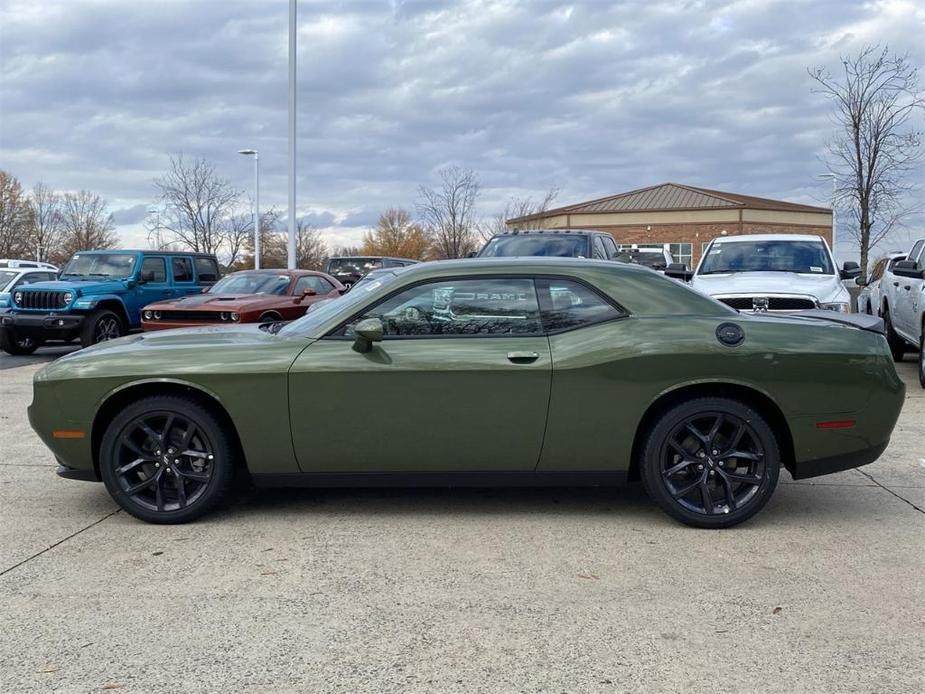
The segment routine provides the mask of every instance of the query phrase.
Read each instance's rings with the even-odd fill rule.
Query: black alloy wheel
[[[41,342],[32,338],[18,338],[14,335],[11,335],[9,331],[2,331],[2,340],[0,340],[0,349],[11,355],[17,356],[30,355],[41,345]]]
[[[743,403],[723,398],[705,398],[686,402],[670,410],[654,427],[644,448],[641,472],[646,491],[668,514],[689,525],[705,528],[729,527],[748,519],[764,506],[777,484],[780,464],[777,442],[769,426],[759,414]]]
[[[106,433],[101,450],[101,474],[109,492],[121,507],[140,519],[156,523],[178,523],[192,520],[209,511],[227,495],[232,476],[232,454],[227,433],[214,415],[193,400],[171,396],[144,398],[123,410],[113,421]]]
[[[88,347],[103,342],[118,338],[125,334],[122,322],[118,315],[112,311],[103,309],[90,314],[85,320],[81,328],[80,338],[82,347]]]
[[[883,317],[885,334],[890,350],[892,356],[895,362],[902,362],[906,349],[905,341],[896,333],[892,323],[890,312],[888,309],[884,309]]]

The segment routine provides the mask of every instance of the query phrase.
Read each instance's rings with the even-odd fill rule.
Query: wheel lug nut
[[[699,470],[703,470],[704,468],[705,467],[701,464],[697,466],[698,471]]]
[[[718,450],[712,450],[712,455],[716,455],[718,454]]]
[[[704,451],[698,451],[697,456],[701,458],[705,457],[705,455]]]

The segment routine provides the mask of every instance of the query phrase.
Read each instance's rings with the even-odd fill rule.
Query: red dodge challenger
[[[299,319],[315,301],[339,297],[346,289],[338,280],[324,273],[300,270],[261,269],[233,273],[224,277],[202,294],[148,304],[142,311],[141,328],[146,331],[207,325],[288,320]]]

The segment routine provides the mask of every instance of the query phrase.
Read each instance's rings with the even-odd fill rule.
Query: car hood
[[[822,302],[836,301],[843,295],[847,296],[847,290],[843,287],[839,275],[822,275],[782,272],[740,272],[735,273],[708,275],[695,275],[692,282],[692,287],[701,292],[712,296],[732,294],[789,294],[810,295]]]
[[[292,296],[285,296],[262,294],[197,294],[174,300],[157,302],[148,306],[147,308],[166,309],[216,311],[239,311],[273,305],[278,305],[292,299]]]
[[[21,288],[22,291],[71,291],[78,295],[124,292],[126,288],[124,280],[100,280],[96,279],[83,281],[73,280],[60,280],[39,282],[27,285]]]

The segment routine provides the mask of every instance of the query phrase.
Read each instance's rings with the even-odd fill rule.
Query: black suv
[[[377,256],[342,256],[330,258],[326,265],[325,272],[339,280],[345,286],[349,288],[369,272],[376,269],[401,267],[418,263],[416,260],[401,258]]]
[[[540,256],[551,257],[576,257],[611,260],[619,251],[611,234],[599,231],[564,229],[539,229],[537,230],[515,230],[492,237],[475,256],[480,257]]]

